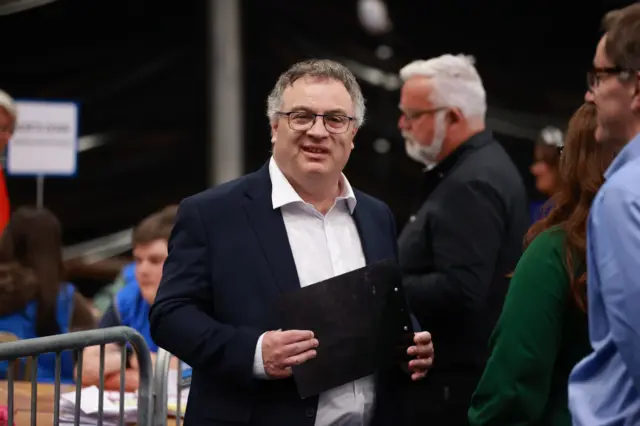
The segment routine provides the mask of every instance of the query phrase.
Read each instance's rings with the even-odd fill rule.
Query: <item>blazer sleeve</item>
[[[211,262],[216,262],[210,251],[206,230],[195,199],[186,199],[180,205],[174,227],[169,242],[169,254],[164,264],[163,275],[155,300],[150,312],[150,327],[151,335],[155,343],[184,361],[196,370],[208,373],[214,380],[225,380],[243,387],[251,387],[254,383],[252,373],[254,353],[261,331],[252,328],[225,324],[216,320],[214,312],[213,289],[214,283],[211,277]]]
[[[563,317],[569,291],[569,284],[563,261],[563,235],[561,231],[553,232],[547,231],[536,238],[523,255],[515,270],[500,318],[490,340],[491,354],[480,382],[473,396],[468,415],[470,425],[520,426],[537,424],[547,403],[556,359],[562,341]]]

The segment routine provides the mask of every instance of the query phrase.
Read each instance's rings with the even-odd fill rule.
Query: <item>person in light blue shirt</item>
[[[574,426],[623,426],[640,425],[640,76],[640,2],[617,11],[611,12],[604,19],[605,34],[599,42],[594,59],[594,67],[588,76],[589,88],[585,98],[597,106],[597,120],[596,139],[620,151],[605,174],[605,181],[592,205],[588,226],[587,258],[588,276],[587,288],[589,332],[593,352],[575,366],[569,380],[569,404]]]

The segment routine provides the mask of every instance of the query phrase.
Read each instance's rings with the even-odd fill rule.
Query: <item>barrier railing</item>
[[[159,348],[156,356],[156,360],[154,372],[154,415],[153,426],[166,426],[169,415],[168,410],[169,389],[170,383],[168,379],[170,374],[172,354],[161,348]],[[182,421],[182,413],[184,409],[182,402],[182,396],[183,388],[181,381],[183,370],[183,362],[178,362],[176,377],[176,382],[171,385],[176,385],[176,398],[175,421],[176,426],[180,426]]]
[[[152,364],[149,350],[141,334],[132,328],[122,326],[116,327],[70,333],[0,344],[0,361],[9,361],[10,366],[21,358],[31,357],[33,367],[30,372],[31,378],[31,424],[36,425],[37,405],[37,357],[42,354],[55,353],[55,369],[53,421],[56,426],[60,423],[60,401],[61,355],[63,351],[74,350],[76,357],[76,371],[74,424],[79,425],[81,412],[83,349],[92,346],[100,346],[100,376],[97,425],[102,426],[103,419],[105,344],[120,343],[122,347],[120,376],[119,423],[124,426],[125,397],[126,343],[133,347],[139,366],[139,386],[137,398],[137,426],[151,426],[153,417],[152,373]],[[7,424],[14,425],[14,368],[7,368],[8,415]]]

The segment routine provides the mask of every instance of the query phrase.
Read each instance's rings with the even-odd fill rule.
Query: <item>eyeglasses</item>
[[[351,117],[344,114],[335,113],[323,114],[318,114],[306,111],[300,111],[280,112],[277,114],[287,116],[289,127],[295,131],[307,131],[313,127],[318,117],[322,118],[325,129],[330,133],[335,134],[341,134],[346,132],[349,128],[352,121],[355,120],[355,117]]]
[[[435,108],[422,110],[406,111],[405,111],[401,109],[401,112],[403,116],[404,116],[406,120],[411,121],[417,120],[417,119],[426,114],[432,114],[448,108],[446,107],[439,107]]]
[[[587,72],[587,85],[589,90],[593,92],[599,85],[600,83],[608,77],[615,76],[617,75],[620,79],[627,80],[636,73],[632,70],[631,70],[615,66],[617,67],[594,67],[591,71]]]

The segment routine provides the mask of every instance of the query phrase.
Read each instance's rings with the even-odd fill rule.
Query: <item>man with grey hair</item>
[[[399,255],[405,289],[409,303],[422,328],[429,330],[438,349],[437,363],[426,379],[412,387],[402,399],[415,424],[423,424],[425,418],[437,425],[465,425],[470,400],[488,357],[488,338],[500,314],[508,283],[508,275],[514,269],[522,251],[522,239],[529,223],[526,194],[520,174],[506,152],[485,127],[486,95],[481,79],[470,56],[446,54],[432,59],[412,62],[400,71],[404,83],[401,91],[399,127],[404,137],[407,155],[425,167],[424,179],[414,212],[399,238]]]
[[[339,347],[324,347],[311,330],[283,330],[277,304],[280,295],[397,255],[394,220],[388,207],[383,203],[353,188],[342,173],[354,146],[354,137],[364,120],[365,108],[361,90],[353,74],[341,64],[327,60],[309,60],[297,64],[281,75],[268,99],[267,112],[271,127],[272,158],[258,171],[188,198],[180,204],[159,289],[150,314],[151,334],[155,342],[192,366],[193,374],[185,422],[196,425],[248,424],[262,426],[288,426],[371,425],[375,393],[386,383],[402,383],[423,378],[432,362],[433,349],[429,333],[416,333],[407,354],[412,357],[406,374],[398,368],[380,373],[377,388],[372,377],[364,377],[306,399],[299,398],[292,376],[292,367],[313,359],[318,351],[340,351]],[[376,424],[394,424],[393,409],[380,409]]]
[[[0,150],[5,150],[14,131],[17,117],[17,110],[15,102],[11,96],[4,91],[0,90]],[[3,171],[0,165],[0,233],[3,231],[9,220],[10,216],[10,205]]]

